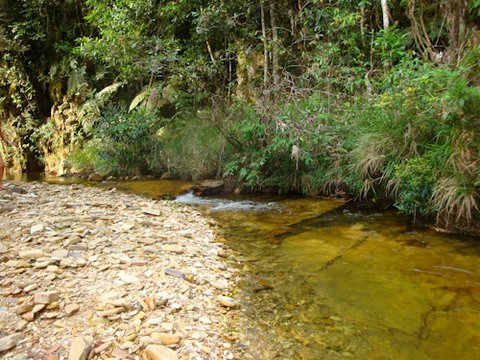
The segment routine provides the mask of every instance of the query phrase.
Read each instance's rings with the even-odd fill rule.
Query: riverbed
[[[236,261],[240,263],[243,274],[238,293],[244,313],[239,330],[249,358],[261,359],[477,359],[480,353],[480,243],[472,238],[443,234],[424,228],[414,226],[409,218],[392,211],[380,212],[363,212],[350,210],[337,200],[292,198],[258,198],[253,201],[248,198],[250,208],[244,206],[246,199],[234,199],[230,206],[226,206],[225,199],[216,199],[223,207],[217,208],[213,199],[205,210],[218,221],[229,246],[238,254]]]
[[[412,220],[393,211],[369,212],[352,210],[340,200],[291,197],[239,196],[212,198],[199,198],[189,193],[181,195],[189,186],[185,183],[150,181],[146,182],[126,182],[103,185],[158,198],[170,194],[176,196],[176,202],[189,204],[217,221],[226,243],[234,255],[227,260],[242,270],[235,297],[240,303],[239,315],[230,327],[244,359],[478,359],[480,352],[480,242],[476,239],[458,235],[443,234],[412,224]]]

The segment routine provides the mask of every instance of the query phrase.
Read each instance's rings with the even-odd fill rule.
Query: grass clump
[[[198,180],[208,178],[215,178],[221,175],[223,161],[229,149],[225,140],[220,134],[217,129],[208,122],[209,113],[205,111],[198,111],[191,115],[185,114],[181,117],[167,124],[159,132],[157,138],[157,143],[151,158],[151,166],[154,171],[164,173],[167,177],[189,180]]]

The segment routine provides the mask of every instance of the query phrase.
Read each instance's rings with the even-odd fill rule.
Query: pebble
[[[51,258],[54,260],[60,260],[68,257],[69,251],[65,249],[60,249],[53,251],[51,254]]]
[[[27,312],[21,315],[23,319],[29,321],[33,321],[35,316],[36,315],[32,312],[34,311],[31,311]]]
[[[35,235],[39,233],[43,232],[44,228],[44,225],[42,224],[35,224],[37,225],[33,225],[30,229],[30,235]]]
[[[166,268],[164,273],[177,278],[185,279],[186,275],[182,272],[181,271],[169,268]]]
[[[238,306],[238,304],[233,298],[225,296],[220,296],[218,299],[219,303],[223,306],[231,308],[234,308]]]
[[[31,249],[27,250],[19,251],[19,257],[23,259],[36,259],[40,258],[44,256],[44,254],[43,250],[39,249]]]
[[[0,353],[6,351],[7,351],[15,347],[19,341],[23,339],[23,334],[19,332],[0,338]]]
[[[208,325],[212,324],[212,321],[208,318],[204,317],[200,317],[199,320],[201,322],[204,324]]]
[[[144,276],[148,278],[152,277],[154,273],[153,270],[149,269],[144,272]]]
[[[37,293],[35,293],[34,298],[34,302],[37,304],[49,304],[55,301],[59,300],[59,295],[58,291],[54,290],[50,291]]]
[[[153,339],[159,340],[163,345],[171,345],[179,343],[181,339],[181,337],[177,335],[166,333],[162,333],[154,332],[149,336]]]
[[[68,248],[81,242],[82,241],[80,237],[74,237],[72,238],[67,239],[63,242],[63,246],[66,248]]]
[[[124,283],[131,284],[139,283],[140,281],[140,280],[137,276],[130,274],[122,272],[118,274],[118,276],[120,280],[124,282]]]
[[[37,304],[33,307],[32,311],[33,315],[34,315],[45,309],[47,307],[46,304]]]
[[[50,261],[46,260],[48,261],[37,262],[34,264],[34,268],[37,269],[42,269],[47,268],[50,263]]]
[[[26,293],[28,293],[38,288],[40,286],[37,284],[31,284],[23,288],[23,291]]]
[[[90,352],[93,342],[93,338],[89,337],[85,337],[79,336],[74,339],[71,344],[70,351],[68,356],[68,360],[86,360]]]
[[[80,307],[78,304],[69,304],[65,305],[65,315],[68,317],[73,315],[79,311]]]
[[[112,343],[111,341],[107,342],[106,342],[98,346],[94,349],[95,354],[99,354],[107,350],[111,347]]]
[[[143,213],[150,215],[156,216],[160,216],[161,215],[161,211],[160,209],[150,208],[146,208],[142,209]]]
[[[147,297],[143,299],[144,302],[147,306],[148,310],[152,310],[151,311],[155,310],[156,306],[156,302],[154,298],[148,297]]]
[[[56,273],[61,273],[61,271],[59,267],[55,265],[50,265],[48,266],[47,266],[46,270],[47,272]]]
[[[228,282],[224,281],[211,281],[210,284],[215,288],[220,290],[224,290],[228,289]]]
[[[159,345],[151,345],[147,346],[144,352],[144,356],[145,356],[147,360],[178,360],[178,357],[175,351],[172,350],[167,347]]]
[[[109,317],[113,315],[119,314],[125,311],[125,308],[121,307],[116,307],[114,308],[98,312],[97,315],[101,317]]]
[[[183,247],[179,245],[165,245],[163,248],[164,251],[171,252],[177,254],[182,254],[184,251]]]
[[[34,305],[33,303],[29,302],[21,304],[16,308],[16,314],[20,315],[27,312],[32,310]]]
[[[19,320],[19,321],[15,323],[14,328],[15,331],[19,332],[25,330],[28,324],[28,321],[23,320]]]

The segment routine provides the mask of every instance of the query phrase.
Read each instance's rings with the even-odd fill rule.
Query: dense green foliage
[[[388,0],[383,8],[380,1],[316,0],[312,1],[150,0],[2,0],[0,4],[0,109],[6,131],[23,146],[20,152],[4,149],[11,164],[24,167],[36,157],[51,171],[62,173],[70,168],[116,175],[150,174],[194,179],[227,176],[250,188],[310,194],[347,193],[359,198],[390,198],[401,212],[429,217],[444,227],[478,225],[480,194],[479,114],[480,98],[479,1]]]
[[[379,93],[368,97],[356,97],[348,101],[332,101],[315,93],[301,101],[294,101],[280,107],[277,113],[246,108],[231,130],[243,147],[225,169],[228,174],[239,174],[241,180],[254,187],[274,187],[287,191],[291,189],[301,190],[307,193],[334,193],[340,190],[370,198],[389,196],[394,199],[398,208],[407,213],[436,216],[444,224],[455,222],[467,225],[477,213],[478,189],[479,134],[480,88],[468,84],[464,77],[462,66],[453,71],[446,67],[435,67],[415,61],[408,61],[399,65],[376,82]]]

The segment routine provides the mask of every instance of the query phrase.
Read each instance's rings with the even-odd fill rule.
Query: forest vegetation
[[[64,174],[72,170],[120,176],[146,174],[185,179],[232,178],[247,189],[317,194],[347,194],[360,199],[390,199],[401,212],[431,219],[441,227],[461,229],[478,228],[480,221],[480,0],[265,0],[255,1],[209,0],[0,0],[0,113],[5,131],[21,147],[1,149],[10,167]]]

